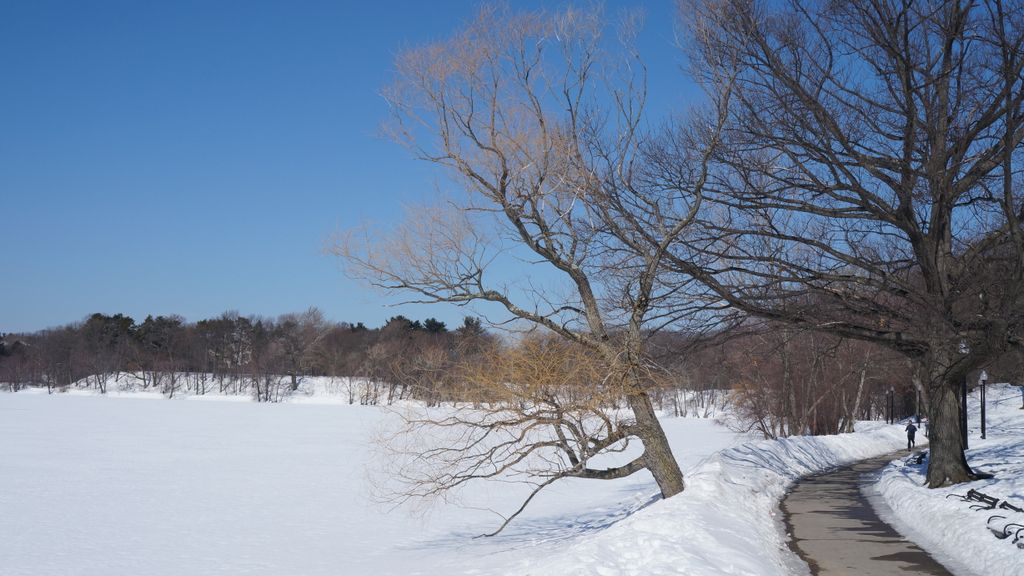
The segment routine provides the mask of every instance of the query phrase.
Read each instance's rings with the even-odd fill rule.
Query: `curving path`
[[[894,455],[869,460],[832,472],[806,478],[795,485],[781,504],[788,532],[791,536],[790,546],[810,567],[813,575],[869,575],[873,576],[896,575],[934,575],[951,576],[950,572],[917,546],[907,540],[880,519],[860,489],[863,475],[880,468],[898,456]]]

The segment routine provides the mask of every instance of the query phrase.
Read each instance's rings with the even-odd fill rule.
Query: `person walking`
[[[917,428],[912,421],[907,423],[907,427],[905,429],[907,433],[908,443],[908,451],[912,451],[915,444],[915,437]]]

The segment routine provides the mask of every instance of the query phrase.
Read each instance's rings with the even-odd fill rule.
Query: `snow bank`
[[[1024,551],[1013,545],[1013,537],[1003,540],[995,538],[986,528],[986,520],[996,513],[1024,525],[1024,515],[1007,510],[987,511],[972,511],[967,503],[946,495],[964,494],[972,488],[1001,500],[1008,499],[1017,507],[1024,507],[1024,412],[1021,408],[1021,394],[1018,388],[1005,384],[988,386],[987,419],[987,439],[980,439],[980,402],[977,390],[968,398],[969,440],[968,461],[975,470],[995,474],[994,478],[938,489],[923,488],[928,463],[917,465],[900,460],[892,463],[882,471],[878,485],[881,494],[896,520],[895,527],[922,547],[936,555],[947,555],[956,562],[988,576],[1018,576],[1024,573]]]
[[[663,575],[671,574],[786,576],[807,569],[790,550],[778,514],[778,504],[790,485],[801,477],[860,460],[893,452],[906,444],[905,434],[902,427],[863,422],[857,433],[825,437],[802,437],[747,443],[721,451],[709,457],[688,475],[688,487],[684,493],[644,509],[585,540],[577,541],[555,557],[527,560],[507,573],[539,575]]]

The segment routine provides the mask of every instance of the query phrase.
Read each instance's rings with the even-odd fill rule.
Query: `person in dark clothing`
[[[915,437],[917,429],[913,422],[909,422],[906,428],[908,440],[908,451],[912,450],[915,444]]]

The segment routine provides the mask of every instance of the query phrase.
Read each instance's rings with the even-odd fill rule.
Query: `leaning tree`
[[[694,61],[703,73],[735,76],[729,117],[706,191],[705,235],[674,247],[671,265],[694,275],[732,306],[755,315],[883,344],[917,361],[930,402],[931,448],[927,481],[932,488],[975,478],[963,455],[957,391],[968,374],[1021,342],[1024,335],[1024,210],[1020,183],[1024,88],[1024,6],[1021,2],[881,0],[820,1],[694,0],[679,4],[692,33]]]
[[[601,14],[593,10],[515,13],[486,7],[464,30],[448,40],[408,50],[397,57],[396,81],[385,94],[394,112],[389,133],[422,159],[443,168],[460,190],[439,207],[417,207],[407,222],[388,232],[348,232],[335,249],[346,260],[348,272],[382,288],[410,295],[414,302],[491,303],[512,319],[539,327],[594,352],[608,369],[600,386],[616,385],[631,409],[630,421],[588,440],[594,449],[562,454],[568,464],[560,477],[613,478],[647,468],[666,498],[684,490],[684,480],[646,390],[652,371],[643,344],[651,332],[678,321],[690,311],[683,305],[667,313],[666,302],[679,300],[679,286],[665,283],[663,259],[672,243],[682,237],[698,211],[710,151],[690,146],[692,141],[714,142],[721,115],[712,110],[694,130],[651,129],[645,125],[645,69],[630,44],[637,22],[628,16],[611,36]],[[643,454],[612,469],[594,469],[590,458],[627,439],[642,440]]]

